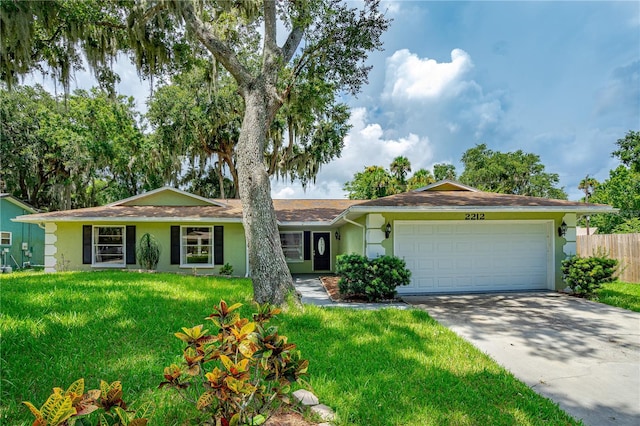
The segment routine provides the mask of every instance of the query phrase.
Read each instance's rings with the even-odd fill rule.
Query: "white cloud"
[[[402,49],[395,52],[387,61],[385,88],[382,97],[389,97],[397,101],[419,99],[437,99],[447,94],[454,95],[458,92],[456,83],[474,66],[470,57],[464,50],[454,49],[451,53],[451,62],[445,63],[438,63],[435,59],[421,58],[406,49]]]
[[[316,184],[309,185],[305,192],[299,183],[292,183],[285,181],[272,180],[272,197],[277,198],[345,198],[346,194],[343,190],[344,183],[352,179],[355,173],[363,170],[366,166],[379,165],[388,168],[393,158],[402,155],[408,157],[412,164],[412,169],[425,168],[432,162],[433,157],[431,144],[428,138],[411,133],[405,136],[397,138],[386,138],[382,126],[377,123],[369,123],[367,110],[363,108],[354,108],[351,115],[350,123],[353,127],[345,138],[345,144],[341,157],[336,159],[322,167],[318,175]]]

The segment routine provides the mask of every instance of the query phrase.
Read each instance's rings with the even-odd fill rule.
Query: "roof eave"
[[[107,204],[106,207],[120,206],[133,201],[145,198],[158,193],[166,191],[170,191],[182,195],[204,202],[209,205],[213,205],[221,207],[228,207],[228,205],[216,200],[207,198],[194,194],[172,187],[168,186],[164,186],[150,191],[135,195],[131,197],[113,202],[114,203]]]
[[[594,206],[590,207],[584,206],[484,206],[474,205],[472,206],[352,206],[335,219],[339,219],[349,213],[369,213],[400,212],[404,213],[415,212],[437,212],[442,213],[475,210],[499,212],[543,212],[558,213],[565,212],[586,214],[607,213],[616,213],[620,210],[607,206]]]
[[[204,217],[120,217],[64,217],[48,218],[38,217],[34,215],[23,215],[13,219],[11,221],[29,223],[42,223],[65,222],[73,223],[80,222],[112,222],[134,223],[157,222],[205,222],[228,223],[242,223],[242,218],[226,218]]]
[[[330,227],[337,221],[333,220],[331,221],[294,221],[290,222],[286,221],[278,221],[278,226],[289,227]]]
[[[10,195],[7,195],[2,197],[2,199],[5,199],[18,207],[31,213],[36,213],[39,211],[38,210],[26,203]]]

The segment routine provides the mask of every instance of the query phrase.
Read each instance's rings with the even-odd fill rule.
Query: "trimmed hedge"
[[[614,275],[618,265],[618,261],[605,255],[598,255],[590,257],[584,257],[573,256],[562,261],[562,268],[563,278],[574,294],[582,296],[589,296],[604,283],[615,281]]]
[[[336,271],[340,276],[339,287],[341,295],[349,297],[360,296],[369,301],[376,301],[395,298],[396,287],[402,285],[409,285],[411,273],[407,268],[404,260],[394,256],[383,256],[370,260],[363,256],[355,254],[337,256]]]

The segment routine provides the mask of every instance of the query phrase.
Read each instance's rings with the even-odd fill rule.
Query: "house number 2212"
[[[485,214],[483,213],[469,213],[465,214],[465,220],[485,220]]]

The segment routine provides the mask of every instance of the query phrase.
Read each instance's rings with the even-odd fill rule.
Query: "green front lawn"
[[[54,386],[66,387],[78,378],[84,377],[88,388],[97,388],[100,379],[123,382],[126,401],[151,402],[155,408],[150,424],[161,425],[194,424],[194,409],[170,391],[157,389],[164,367],[178,360],[182,345],[172,334],[182,327],[200,324],[219,300],[245,303],[243,314],[250,314],[251,285],[250,280],[119,272],[96,272],[92,273],[14,274],[0,276],[1,387],[0,404],[0,424],[31,425],[32,417],[21,401],[28,400],[40,407]],[[274,321],[310,361],[309,382],[321,401],[336,410],[340,425],[496,425],[578,424],[549,400],[542,398],[469,344],[419,310],[360,311],[340,309],[323,309],[310,306],[282,314]]]
[[[600,289],[596,290],[594,300],[606,304],[626,309],[637,312],[640,312],[640,283],[632,283],[615,282],[603,284]]]

